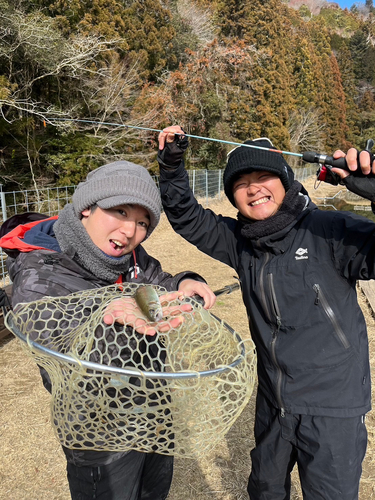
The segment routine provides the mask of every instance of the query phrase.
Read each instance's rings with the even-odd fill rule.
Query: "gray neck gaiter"
[[[72,248],[74,251],[74,260],[97,277],[112,283],[116,281],[120,275],[126,273],[129,268],[131,255],[130,253],[118,258],[109,256],[100,250],[92,241],[81,221],[75,214],[72,204],[67,204],[59,214],[59,218],[55,223],[53,227],[56,237],[61,249],[65,253],[70,253]]]

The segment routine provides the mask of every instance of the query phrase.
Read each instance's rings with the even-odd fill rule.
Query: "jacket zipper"
[[[319,305],[320,302],[324,311],[333,325],[335,332],[345,349],[349,349],[350,345],[342,329],[339,324],[335,314],[328,302],[319,284],[314,284],[313,288],[316,294],[315,305]]]
[[[271,350],[271,356],[277,372],[276,391],[276,398],[280,408],[280,413],[281,417],[285,417],[285,411],[282,400],[281,395],[282,376],[282,372],[276,356],[276,343],[281,324],[281,317],[275,294],[273,282],[273,275],[269,273],[269,281],[271,296],[275,311],[277,327],[272,333],[272,338],[270,346]],[[269,254],[266,254],[265,260],[261,268],[259,281],[262,301],[267,318],[272,322],[272,319],[266,298],[266,293],[264,281],[264,271],[269,259]]]
[[[276,343],[281,326],[281,317],[280,310],[278,304],[274,287],[273,276],[272,272],[268,276],[271,295],[275,313],[276,318],[277,328],[272,334],[271,349],[271,354],[272,358],[277,370],[276,395],[278,403],[280,407],[280,416],[285,418],[285,411],[281,395],[281,389],[283,376],[282,371],[278,362],[276,354]]]
[[[265,260],[261,268],[260,273],[259,283],[260,285],[261,297],[263,305],[267,318],[271,321],[271,316],[266,298],[265,288],[264,281],[264,270],[267,263],[269,259],[269,254],[266,254]]]

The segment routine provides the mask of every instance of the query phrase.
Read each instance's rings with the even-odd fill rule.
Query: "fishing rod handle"
[[[329,165],[333,167],[341,168],[341,169],[349,171],[349,169],[345,158],[340,158],[336,159],[331,156],[311,151],[308,151],[303,153],[302,157],[303,161],[311,163],[318,163],[324,165]]]
[[[340,168],[344,170],[349,171],[355,176],[365,176],[362,172],[358,162],[358,167],[356,171],[350,171],[347,164],[346,159],[343,157],[335,159],[331,156],[311,151],[303,152],[302,159],[305,161],[311,163],[318,163],[322,165],[328,165],[336,168]],[[365,146],[365,150],[369,152],[370,156],[370,163],[372,163],[375,158],[375,155],[371,153],[371,151],[374,145],[374,141],[372,139],[368,139]],[[372,174],[369,175],[372,176]]]
[[[339,168],[350,172],[352,176],[361,177],[365,177],[361,169],[358,162],[358,167],[356,171],[351,171],[348,166],[345,158],[340,158],[336,159],[331,156],[326,155],[313,152],[305,152],[302,157],[304,161],[311,163],[318,163],[321,165],[327,165],[331,167]],[[372,163],[375,158],[375,155],[369,152],[370,154],[370,163]],[[375,175],[371,173],[365,176],[374,177]]]

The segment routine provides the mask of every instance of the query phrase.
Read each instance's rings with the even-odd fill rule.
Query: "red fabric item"
[[[38,220],[33,222],[22,225],[23,224],[19,225],[0,239],[0,247],[11,250],[16,249],[22,252],[29,252],[35,250],[45,249],[45,248],[29,244],[24,242],[23,238],[26,232],[33,227],[42,221]],[[50,220],[54,220],[58,218],[58,216],[54,216],[43,220],[44,221]]]

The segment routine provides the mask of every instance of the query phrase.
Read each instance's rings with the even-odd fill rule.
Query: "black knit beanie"
[[[280,179],[286,191],[290,188],[294,181],[294,174],[292,169],[285,160],[282,154],[261,149],[252,148],[244,146],[239,146],[229,153],[228,158],[227,165],[224,172],[224,191],[230,202],[235,206],[232,188],[234,182],[241,174],[250,173],[256,171],[266,171],[271,172],[280,177]],[[246,140],[243,144],[253,145],[257,147],[275,149],[270,140],[266,138],[252,140]]]

